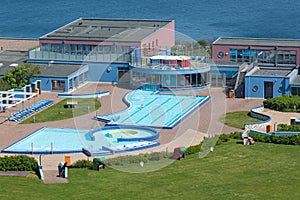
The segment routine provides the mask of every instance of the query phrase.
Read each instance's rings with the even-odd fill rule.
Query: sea
[[[195,40],[205,39],[206,40],[212,40],[219,37],[247,37],[270,38],[293,39],[300,39],[300,1],[296,0],[199,0],[93,0],[0,0],[0,38],[38,38],[78,18],[111,18],[134,19],[150,19],[175,20],[175,28],[178,33],[183,34]]]

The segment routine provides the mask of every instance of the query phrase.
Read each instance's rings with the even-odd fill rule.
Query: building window
[[[236,53],[237,55],[236,49],[230,49],[230,61],[232,62],[236,62]]]
[[[254,87],[253,85],[252,91],[255,92],[258,90],[258,86],[256,84]]]
[[[219,51],[217,56],[219,57],[217,58],[221,58],[220,59],[224,57],[224,52],[223,51]]]

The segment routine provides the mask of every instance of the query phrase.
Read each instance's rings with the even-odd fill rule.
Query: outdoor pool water
[[[159,137],[159,132],[153,129],[126,126],[110,126],[92,130],[62,129],[64,128],[42,128],[34,132],[28,136],[2,150],[2,153],[11,153],[18,154],[16,153],[29,154],[58,154],[83,152],[90,156],[110,154],[128,151],[132,151],[151,147],[159,145],[159,143],[154,141]]]
[[[192,112],[201,105],[205,103],[210,97],[208,96],[174,95],[176,94],[159,94],[158,92],[142,90],[134,90],[126,95],[124,98],[129,107],[125,110],[120,112],[101,116],[97,116],[96,119],[106,121],[108,125],[131,125],[146,126],[158,128],[171,128],[177,125],[181,120]]]

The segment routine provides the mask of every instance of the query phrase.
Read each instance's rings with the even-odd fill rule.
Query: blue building
[[[87,82],[88,69],[88,65],[73,64],[51,63],[51,62],[47,64],[42,64],[34,63],[39,65],[42,73],[35,77],[32,81],[39,80],[41,80],[42,86],[42,90],[49,91],[64,92],[68,92],[72,91],[81,86],[85,83]]]
[[[291,86],[292,81],[298,78],[298,71],[297,67],[284,67],[256,66],[245,75],[245,98],[271,98],[284,95],[292,95],[291,88],[294,86]]]

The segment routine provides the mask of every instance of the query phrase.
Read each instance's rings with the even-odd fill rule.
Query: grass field
[[[248,111],[238,111],[236,112],[232,112],[226,113],[226,115],[222,117],[221,121],[225,124],[229,126],[237,128],[244,129],[244,124],[247,122],[258,122],[262,120],[259,120],[250,116]]]
[[[299,158],[300,146],[278,145],[273,144],[257,143],[252,146],[246,146],[238,144],[234,140],[216,147],[214,151],[202,159],[199,159],[197,154],[188,157],[183,160],[174,162],[166,167],[154,172],[144,173],[125,173],[110,168],[106,168],[101,172],[83,169],[69,169],[69,184],[51,184],[47,185],[38,180],[31,177],[0,177],[0,199],[116,199],[248,199],[300,199],[300,194],[299,190],[300,184],[300,165]]]
[[[68,99],[65,99],[50,107],[25,120],[20,124],[37,123],[51,121],[61,120],[70,118],[86,114],[90,112],[94,112],[95,110],[99,109],[100,105],[100,102],[93,98],[88,98],[86,99],[81,98],[77,99],[72,99],[77,102],[76,108],[70,109],[72,108],[67,108],[63,107],[66,105]]]

